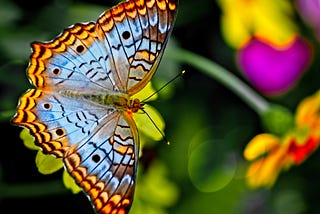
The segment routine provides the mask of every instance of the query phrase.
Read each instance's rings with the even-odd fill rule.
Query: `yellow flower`
[[[320,91],[318,91],[318,92],[311,96],[304,99],[301,103],[297,109],[296,124],[300,127],[304,127],[308,128],[313,135],[317,137],[320,137],[320,116],[319,118],[320,110]]]
[[[272,187],[281,171],[289,169],[291,166],[300,164],[313,153],[313,151],[317,149],[320,142],[320,137],[319,133],[320,125],[320,91],[313,95],[304,99],[299,105],[296,112],[295,119],[296,119],[295,126],[284,135],[284,137],[280,137],[267,133],[260,134],[256,136],[249,142],[244,151],[244,157],[249,161],[253,161],[249,167],[246,178],[249,186],[254,188],[259,187]]]
[[[219,0],[218,3],[222,11],[221,25],[223,37],[230,46],[237,49],[254,35],[268,40],[275,44],[281,44],[289,42],[296,33],[296,27],[290,17],[293,13],[292,3],[288,0]]]

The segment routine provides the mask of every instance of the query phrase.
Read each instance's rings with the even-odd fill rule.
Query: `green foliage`
[[[132,213],[140,213],[163,214],[167,213],[164,209],[174,205],[178,199],[179,193],[178,187],[175,183],[168,179],[169,171],[165,164],[160,161],[153,162],[148,170],[142,173],[141,166],[138,171],[138,176],[136,188],[135,198],[132,209]]]
[[[28,129],[24,128],[20,133],[20,137],[24,144],[24,146],[30,149],[35,150],[39,150],[39,147],[35,145],[34,140],[35,140],[33,136],[30,133]]]
[[[63,163],[62,160],[55,157],[51,155],[46,155],[40,150],[38,150],[35,161],[36,161],[36,165],[40,173],[41,172],[43,174],[51,174],[59,170],[63,167]]]
[[[75,181],[65,169],[63,172],[63,178],[62,176],[63,182],[64,184],[67,189],[71,190],[72,193],[75,194],[79,193],[81,190],[81,188],[77,185]]]

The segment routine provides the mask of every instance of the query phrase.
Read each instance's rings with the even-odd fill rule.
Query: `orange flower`
[[[284,135],[284,137],[280,137],[267,133],[260,134],[256,136],[249,142],[244,151],[244,157],[248,160],[253,162],[249,167],[247,174],[247,181],[249,186],[254,188],[263,186],[270,187],[274,184],[281,171],[289,169],[291,166],[300,164],[305,160],[317,149],[320,142],[320,91],[313,95],[304,99],[300,104],[297,109],[295,117],[295,126]]]

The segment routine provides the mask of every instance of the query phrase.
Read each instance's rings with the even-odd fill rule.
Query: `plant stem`
[[[170,57],[192,66],[200,70],[204,73],[208,75],[221,83],[232,91],[236,94],[254,110],[260,115],[267,111],[270,105],[265,99],[248,86],[238,78],[229,71],[217,64],[201,56],[189,51],[180,48],[174,47],[170,47],[172,48],[168,48],[166,54]]]

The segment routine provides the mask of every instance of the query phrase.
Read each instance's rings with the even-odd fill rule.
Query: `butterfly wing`
[[[34,43],[30,63],[27,71],[31,82],[37,88],[27,91],[21,98],[13,122],[29,129],[36,139],[36,143],[47,153],[63,158],[68,171],[83,188],[90,198],[97,211],[101,213],[126,213],[132,203],[139,146],[138,131],[130,113],[111,106],[99,104],[88,100],[80,96],[72,96],[78,93],[84,93],[89,94],[122,92],[130,96],[143,88],[152,77],[159,63],[172,28],[177,6],[177,0],[131,0],[120,4],[102,14],[96,23],[77,24],[67,29],[53,41],[46,43]]]
[[[102,120],[110,115],[115,109],[97,105],[91,102],[69,98],[58,93],[33,89],[29,89],[21,98],[13,122],[17,124],[28,128],[35,137],[36,144],[41,147],[46,154],[52,154],[58,157],[64,157],[66,151],[72,147],[77,145],[92,134],[94,129],[100,125]]]
[[[33,52],[31,56],[30,63],[27,72],[32,84],[38,88],[47,91],[51,91],[56,89],[63,90],[69,90],[82,91],[85,89],[87,93],[98,91],[114,90],[118,90],[116,76],[113,75],[110,57],[110,51],[98,38],[95,31],[95,23],[90,23],[86,24],[77,24],[65,30],[61,35],[51,42],[45,43],[32,43]]]
[[[178,0],[134,0],[122,3],[101,15],[97,23],[97,33],[100,39],[111,52],[113,68],[120,80],[119,84],[121,89],[130,95],[134,94],[143,88],[149,82],[156,70],[160,61],[169,37],[172,30],[176,14]]]
[[[88,195],[96,210],[102,213],[111,213],[111,211],[118,213],[125,213],[130,208],[133,197],[135,180],[135,174],[139,147],[136,142],[139,142],[137,129],[133,120],[127,113],[118,111],[114,108],[101,105],[85,100],[79,100],[64,96],[58,93],[51,92],[34,89],[30,89],[20,100],[18,111],[12,122],[28,128],[35,137],[38,145],[42,148],[45,153],[53,154],[64,159],[65,165],[68,171]]]
[[[139,139],[137,129],[132,118],[125,114],[115,112],[107,117],[102,126],[95,130],[95,133],[84,143],[67,151],[64,161],[67,168],[71,174],[88,194],[97,212],[102,213],[127,213],[132,203],[135,184],[136,167],[139,147],[135,146]]]
[[[51,42],[45,43],[32,43],[33,52],[28,69],[28,75],[33,85],[44,90],[51,90],[57,87],[61,90],[81,90],[86,89],[86,92],[103,91],[109,90],[116,91],[121,91],[131,95],[142,89],[150,80],[154,73],[160,61],[169,37],[173,27],[177,6],[177,0],[130,0],[132,1],[123,2],[102,14],[96,23],[91,22],[86,24],[77,24],[65,30],[61,35]]]

